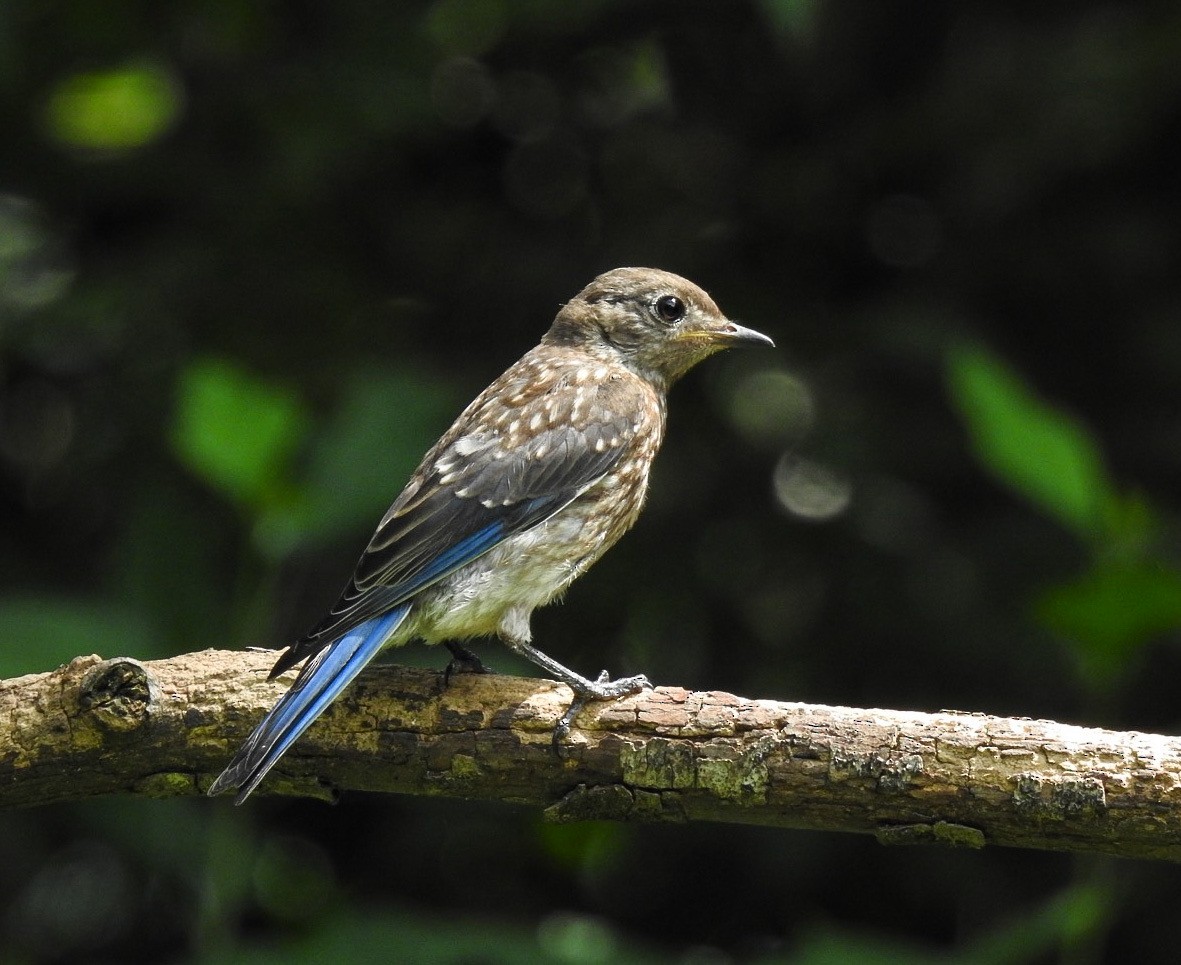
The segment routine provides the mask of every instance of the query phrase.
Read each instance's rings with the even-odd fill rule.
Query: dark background
[[[713,358],[678,386],[648,509],[634,532],[533,625],[541,647],[581,671],[646,672],[657,682],[777,699],[931,710],[950,708],[1176,733],[1181,585],[1175,558],[1181,455],[1177,173],[1181,165],[1181,11],[1174,3],[508,2],[274,4],[113,2],[5,3],[0,20],[0,673],[42,672],[79,653],[159,657],[212,646],[283,645],[334,600],[368,534],[423,452],[466,402],[543,333],[558,306],[600,271],[623,264],[668,268],[701,283],[730,315],[773,336],[780,347]],[[347,795],[342,802],[108,799],[0,817],[0,961],[556,961],[1027,962],[1173,961],[1181,940],[1181,875],[1171,866],[1022,852],[883,849],[867,838],[734,827],[544,826],[533,811],[458,802]],[[393,658],[441,667],[444,656],[416,645]],[[530,672],[489,643],[484,658],[503,671]]]

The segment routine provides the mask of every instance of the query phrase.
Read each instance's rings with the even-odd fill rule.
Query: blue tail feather
[[[209,788],[211,796],[229,788],[240,788],[234,803],[242,804],[279,759],[376,655],[405,618],[410,608],[407,603],[357,626],[313,657],[300,673],[295,683],[258,725],[228,766]]]

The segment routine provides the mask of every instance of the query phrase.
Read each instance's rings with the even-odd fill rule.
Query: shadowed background
[[[600,271],[623,264],[669,268],[703,285],[729,315],[773,336],[780,348],[713,358],[678,385],[648,508],[635,530],[534,625],[538,644],[571,667],[775,699],[936,710],[944,707],[1176,733],[1181,581],[1175,546],[1181,461],[1181,303],[1178,298],[1181,16],[1172,4],[1022,4],[490,2],[262,6],[212,1],[160,4],[7,3],[0,17],[0,675],[42,671],[83,652],[151,658],[212,646],[285,645],[335,600],[371,530],[424,451],[468,400],[538,339],[560,304]],[[888,850],[861,838],[726,827],[543,826],[534,812],[457,802],[349,796],[336,808],[305,802],[112,799],[0,818],[0,959],[16,961],[674,961],[909,962],[1168,961],[1181,936],[1176,869],[1034,853]],[[447,654],[411,646],[392,659],[441,668]],[[490,643],[483,657],[502,671],[533,673]]]

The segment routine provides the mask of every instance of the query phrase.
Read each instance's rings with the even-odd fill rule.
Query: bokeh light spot
[[[55,301],[65,293],[74,277],[74,270],[66,261],[59,239],[52,232],[40,207],[29,199],[13,195],[0,195],[0,320],[6,314],[6,310],[25,311],[42,307]]]
[[[780,504],[794,516],[813,521],[827,521],[843,513],[848,507],[852,498],[852,483],[831,467],[786,453],[779,461],[774,472],[774,482],[775,492]]]
[[[615,960],[618,943],[614,932],[606,922],[598,918],[568,912],[552,914],[541,921],[538,928],[539,944],[544,952],[558,961],[574,963],[597,963]]]
[[[17,938],[16,944],[30,953],[30,957],[5,960],[53,961],[81,956],[120,932],[133,912],[134,884],[122,856],[107,844],[91,840],[81,840],[48,857],[44,864],[22,889],[7,914],[9,932]]]
[[[52,138],[67,148],[108,152],[122,152],[140,148],[157,140],[173,126],[182,111],[183,99],[181,84],[172,72],[156,64],[135,64],[108,71],[75,74],[60,82],[51,94],[45,108],[47,127]]]
[[[751,372],[738,381],[728,399],[728,411],[732,423],[751,442],[757,444],[779,444],[804,437],[813,427],[815,416],[815,406],[812,392],[808,385],[796,375],[782,369],[769,368]]]

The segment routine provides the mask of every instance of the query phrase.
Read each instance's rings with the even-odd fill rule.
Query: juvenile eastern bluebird
[[[492,635],[574,689],[575,701],[559,725],[564,727],[587,700],[625,696],[650,686],[645,676],[587,679],[531,646],[531,611],[557,597],[634,524],[645,499],[650,467],[665,433],[667,391],[673,382],[710,354],[738,343],[774,345],[771,338],[727,320],[705,292],[684,278],[655,269],[621,268],[600,275],[561,309],[541,341],[478,396],[429,452],[380,523],[343,594],[324,619],[281,655],[270,674],[272,678],[306,659],[291,688],[262,720],[208,792],[239,788],[236,803],[241,804],[285,752],[379,651],[419,638],[429,644],[445,642],[459,661],[475,660],[457,641]]]

